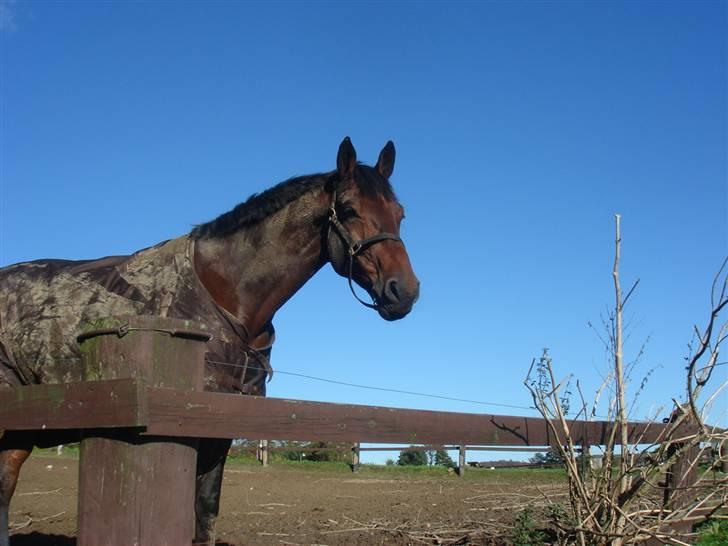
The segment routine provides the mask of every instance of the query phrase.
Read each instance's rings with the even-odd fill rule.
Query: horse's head
[[[375,309],[385,320],[398,320],[408,314],[419,296],[419,282],[414,273],[404,245],[400,238],[400,224],[404,216],[404,210],[398,201],[389,182],[394,167],[395,149],[392,141],[388,142],[381,152],[375,168],[358,164],[354,147],[348,137],[340,144],[337,160],[337,173],[332,177],[330,186],[331,202],[328,226],[326,233],[329,258],[336,272],[354,281],[367,291],[375,303],[369,304],[361,300],[364,304]]]

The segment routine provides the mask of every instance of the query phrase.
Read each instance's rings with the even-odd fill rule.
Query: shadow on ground
[[[34,532],[32,533],[11,536],[10,541],[10,546],[76,546],[76,538],[62,535],[47,534]],[[215,546],[235,546],[234,544],[225,542],[217,542]]]
[[[10,546],[76,546],[76,541],[75,537],[70,537],[62,535],[56,535],[32,532],[32,533],[16,535],[10,537]]]

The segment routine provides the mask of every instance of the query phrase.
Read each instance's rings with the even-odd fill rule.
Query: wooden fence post
[[[591,446],[589,444],[585,439],[582,444],[581,449],[581,455],[579,468],[581,477],[584,481],[588,478],[592,468],[591,463],[591,455],[590,450]]]
[[[664,487],[663,492],[663,508],[667,510],[674,510],[683,507],[691,495],[690,487],[694,486],[698,476],[698,470],[697,465],[690,465],[699,454],[699,446],[694,446],[681,453],[667,471],[665,475],[665,481],[660,484]],[[690,533],[693,522],[685,522],[680,524],[673,523],[668,526],[666,530],[682,534]],[[685,449],[685,443],[674,443],[667,448],[667,456],[671,458],[677,451]],[[649,546],[657,546],[665,542],[655,538],[651,538],[644,545]],[[678,416],[674,411],[669,420],[673,421]]]
[[[678,457],[676,461],[670,466],[665,475],[665,481],[660,484],[664,487],[663,494],[663,508],[669,510],[678,509],[684,504],[686,496],[690,495],[690,490],[683,488],[692,486],[698,477],[697,464],[690,468],[690,463],[699,453],[699,447],[692,447]],[[665,527],[665,531],[680,534],[690,533],[693,521],[679,524],[672,523]],[[650,538],[645,542],[645,546],[662,546],[666,541],[655,538]],[[684,447],[684,444],[673,444],[668,449],[668,457]]]
[[[701,449],[697,446],[693,446],[682,453],[669,468],[665,476],[665,486],[663,499],[664,507],[670,509],[676,509],[685,505],[685,499],[695,495],[690,488],[693,488],[698,478],[698,464],[692,464],[699,455]],[[685,448],[685,444],[674,444],[668,448],[668,457],[677,451]]]
[[[196,440],[142,436],[135,428],[101,431],[83,431],[80,452],[78,510],[78,546],[154,546],[190,544],[194,536],[194,502],[196,475]],[[85,379],[90,380],[136,378],[148,387],[168,387],[187,390],[201,390],[204,370],[205,341],[210,337],[185,321],[154,317],[121,317],[105,320],[94,325],[94,329],[79,337],[85,361]]]
[[[356,442],[351,448],[352,458],[352,472],[358,472],[360,468],[360,443]]]
[[[462,477],[465,473],[466,457],[466,445],[459,445],[459,454],[458,461],[459,459],[458,468],[458,475]]]
[[[259,460],[262,466],[267,467],[269,462],[269,457],[268,440],[259,440]]]
[[[663,499],[663,506],[667,509],[672,509],[681,507],[685,502],[685,497],[690,495],[690,491],[685,489],[694,485],[697,480],[698,474],[697,464],[691,466],[691,462],[700,454],[698,445],[686,450],[686,443],[675,442],[668,446],[667,452],[667,456],[671,457],[679,451],[683,451],[668,469],[665,476]],[[679,417],[677,411],[673,411],[669,418],[669,422],[673,422]],[[691,420],[687,419],[686,424],[690,424]]]
[[[717,458],[716,463],[716,469],[721,472],[728,473],[728,453],[725,451],[728,450],[728,439],[725,439],[720,442],[718,442],[714,445],[713,450],[714,456]]]

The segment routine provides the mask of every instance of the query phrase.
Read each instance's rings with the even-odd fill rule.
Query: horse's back
[[[138,252],[130,256],[113,256],[92,260],[74,261],[70,260],[48,259],[17,264],[0,269],[0,383],[16,384],[81,381],[80,352],[75,340],[83,325],[113,315],[165,314],[164,305],[169,301],[168,293],[174,293],[179,277],[178,265],[185,250],[185,238],[179,238]]]
[[[132,315],[151,315],[189,320],[214,332],[214,338],[207,345],[208,361],[226,363],[224,367],[206,370],[206,388],[223,392],[237,392],[240,388],[241,367],[227,367],[228,363],[247,362],[246,352],[250,345],[245,326],[216,304],[195,273],[191,257],[193,251],[188,237],[180,237],[127,256],[116,256],[87,261],[41,260],[19,264],[0,269],[0,386],[39,383],[59,383],[82,380],[81,351],[75,340],[83,328],[109,316]]]
[[[141,299],[137,291],[119,275],[118,269],[129,257],[115,256],[94,260],[75,261],[65,260],[40,260],[18,264],[0,269],[0,361],[0,383],[20,384],[47,382],[62,382],[80,380],[80,352],[74,341],[82,322],[90,322],[103,316],[135,313]]]

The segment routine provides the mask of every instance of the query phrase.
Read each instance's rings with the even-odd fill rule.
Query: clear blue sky
[[[727,10],[725,2],[316,3],[168,2],[27,2],[1,2],[0,266],[41,257],[87,258],[129,252],[184,233],[266,187],[294,175],[334,169],[338,142],[350,134],[361,159],[372,164],[385,141],[394,139],[398,152],[393,184],[408,212],[402,232],[422,286],[421,300],[406,320],[388,324],[353,300],[344,281],[326,267],[278,313],[274,367],[338,380],[527,406],[530,401],[521,383],[532,358],[548,345],[561,374],[574,372],[592,392],[607,364],[602,346],[587,325],[612,305],[613,213],[623,214],[623,284],[642,279],[626,313],[632,324],[628,356],[650,335],[646,356],[635,378],[657,365],[635,417],[682,394],[684,357],[693,324],[706,322],[712,276],[728,249]],[[508,410],[341,387],[278,374],[269,387],[271,396],[475,412],[520,413]]]

